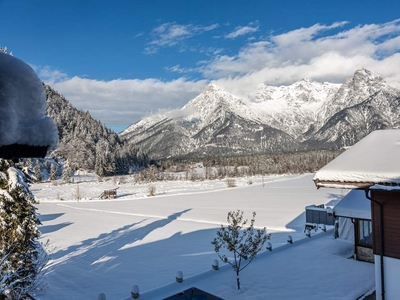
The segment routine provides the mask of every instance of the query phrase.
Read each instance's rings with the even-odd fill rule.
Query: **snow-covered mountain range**
[[[343,84],[322,83],[307,79],[303,79],[291,85],[278,87],[261,84],[255,92],[244,99],[233,95],[212,83],[205,88],[202,93],[178,110],[148,117],[132,125],[120,134],[121,137],[128,139],[130,143],[149,153],[152,158],[199,156],[207,156],[223,154],[250,154],[264,152],[273,152],[292,151],[313,148],[338,148],[352,145],[373,130],[400,127],[400,90],[390,87],[381,77],[366,69],[360,69],[351,77],[347,78]]]

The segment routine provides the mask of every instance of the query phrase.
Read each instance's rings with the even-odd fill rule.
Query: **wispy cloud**
[[[234,39],[240,36],[246,35],[252,33],[259,31],[259,29],[258,22],[254,22],[252,23],[251,23],[247,26],[240,26],[236,27],[234,31],[226,35],[225,34],[225,38],[232,39]]]
[[[165,70],[168,71],[178,73],[184,74],[182,73],[188,73],[193,71],[193,69],[182,68],[180,65],[175,65],[171,67],[166,67]]]
[[[183,41],[205,32],[212,31],[220,26],[217,24],[212,24],[208,26],[204,26],[189,24],[184,25],[175,23],[164,23],[153,29],[151,33],[152,39],[148,44],[148,47],[145,48],[145,53],[150,54],[156,53],[160,47],[171,47],[177,45]]]
[[[48,66],[32,66],[31,64],[32,67],[41,79],[42,80],[49,84],[55,84],[55,83],[64,81],[68,79],[68,75],[60,70],[54,69]]]
[[[133,37],[136,38],[140,37],[144,35],[144,32],[141,32],[137,34]]]

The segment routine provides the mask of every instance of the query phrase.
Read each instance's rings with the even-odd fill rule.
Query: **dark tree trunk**
[[[239,276],[239,272],[237,272],[237,279],[236,277],[237,281],[237,289],[240,290],[240,283]]]

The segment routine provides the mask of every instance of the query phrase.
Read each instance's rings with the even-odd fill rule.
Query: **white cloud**
[[[205,32],[211,31],[219,27],[218,23],[207,26],[203,26],[190,24],[185,25],[173,23],[163,23],[157,27],[152,30],[151,34],[153,38],[148,44],[150,45],[145,49],[145,53],[150,54],[156,53],[160,47],[171,47],[176,45],[187,39]]]
[[[332,29],[336,28],[341,27],[347,24],[349,22],[336,22],[331,25],[327,26],[327,25],[316,24],[310,27],[297,29],[289,32],[271,37],[271,40],[281,47],[296,44],[300,42],[304,42],[312,40],[315,37],[322,32]]]
[[[129,125],[134,123],[147,114],[163,109],[169,108],[174,109],[182,106],[199,94],[208,82],[204,80],[196,81],[189,81],[183,78],[165,82],[156,79],[136,80],[124,80],[120,79],[109,81],[104,81],[74,77],[54,84],[51,86],[59,91],[76,107],[83,109],[88,109],[93,117],[109,124],[125,124]]]
[[[42,80],[49,84],[52,84],[68,79],[68,75],[65,73],[59,70],[53,69],[48,66],[40,67],[42,66],[31,66]]]
[[[232,39],[234,39],[240,36],[241,36],[259,31],[259,26],[252,26],[249,24],[251,26],[240,26],[236,27],[234,31],[226,35],[225,34],[225,38]]]

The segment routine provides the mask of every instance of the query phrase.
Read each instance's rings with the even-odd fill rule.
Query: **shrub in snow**
[[[156,194],[156,186],[154,185],[149,185],[148,188],[148,196],[155,196]]]
[[[9,165],[8,161],[0,160],[0,260],[1,264],[0,273],[0,294],[6,294],[12,299],[23,299],[28,291],[33,288],[40,273],[47,261],[47,257],[42,245],[38,243],[39,233],[37,226],[40,222],[36,214],[36,208],[32,205],[36,203],[24,180],[24,174],[19,170]]]
[[[79,201],[78,202],[83,198],[81,190],[79,186],[79,184],[77,184],[76,189],[75,196],[75,200]]]
[[[229,187],[236,187],[236,181],[234,179],[228,178],[226,180],[226,186]]]
[[[266,228],[254,230],[254,226],[256,213],[254,211],[249,225],[247,225],[248,220],[243,218],[243,212],[239,210],[229,212],[227,218],[228,226],[221,225],[221,227],[217,232],[217,237],[210,243],[214,245],[214,250],[222,261],[231,265],[236,273],[237,287],[238,291],[240,288],[239,273],[250,264],[261,250],[268,238]],[[220,253],[224,248],[233,254],[233,260],[229,260],[226,255]]]
[[[46,101],[43,84],[31,67],[22,61],[12,56],[0,52],[0,147],[16,144],[20,145],[39,146],[56,146],[58,139],[58,133],[57,128],[53,120],[45,115],[46,105]]]

